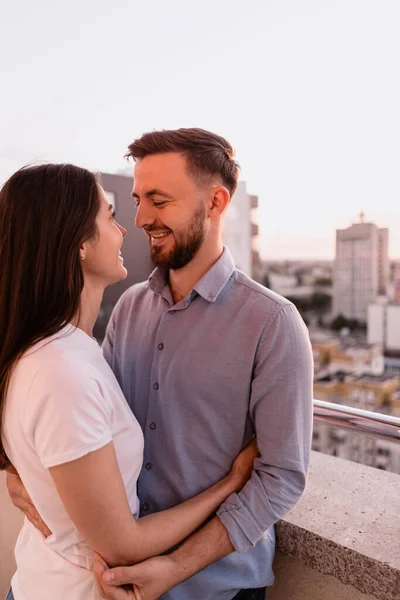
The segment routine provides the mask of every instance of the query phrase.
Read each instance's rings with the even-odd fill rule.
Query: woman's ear
[[[80,247],[80,258],[82,261],[85,260],[86,256],[86,243],[82,243]]]

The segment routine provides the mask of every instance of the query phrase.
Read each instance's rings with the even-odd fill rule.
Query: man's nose
[[[143,202],[138,205],[135,220],[135,224],[138,228],[142,228],[149,225],[153,224],[155,220],[155,216],[152,207]]]

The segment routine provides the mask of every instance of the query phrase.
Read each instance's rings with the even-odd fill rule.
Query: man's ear
[[[230,199],[230,194],[227,188],[220,185],[211,187],[211,198],[208,216],[215,219],[223,215],[228,206]]]

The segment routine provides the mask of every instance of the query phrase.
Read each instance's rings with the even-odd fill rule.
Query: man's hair
[[[186,157],[189,173],[202,185],[214,176],[219,176],[223,184],[228,190],[232,197],[237,187],[239,172],[239,165],[234,159],[235,152],[229,142],[219,135],[199,128],[181,128],[176,130],[161,130],[146,133],[131,143],[125,156],[127,158],[131,157],[136,161],[150,155],[174,152],[182,153]]]

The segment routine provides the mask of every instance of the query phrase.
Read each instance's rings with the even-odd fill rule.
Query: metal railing
[[[314,399],[313,402],[313,409],[314,419],[335,426],[342,428],[349,429],[357,433],[361,433],[376,437],[390,441],[400,443],[400,418],[388,415],[373,412]]]

